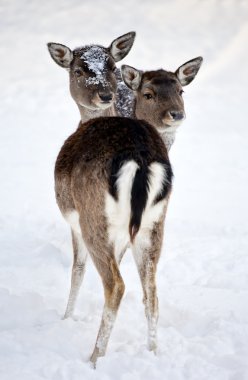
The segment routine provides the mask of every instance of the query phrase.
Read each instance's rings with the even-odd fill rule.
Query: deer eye
[[[151,93],[146,93],[142,95],[148,100],[152,99],[153,97]]]
[[[180,96],[182,96],[184,92],[185,91],[181,90],[179,92]]]
[[[74,74],[78,77],[82,75],[82,71],[80,69],[76,69],[74,72]]]

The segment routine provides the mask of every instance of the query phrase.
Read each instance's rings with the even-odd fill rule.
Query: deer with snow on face
[[[81,116],[81,121],[85,122],[90,119],[102,116],[114,116],[118,114],[115,106],[117,86],[116,68],[115,63],[124,58],[129,52],[133,44],[135,37],[135,32],[130,32],[114,40],[108,48],[98,45],[89,45],[72,50],[64,45],[56,43],[48,43],[48,49],[53,60],[60,66],[68,70],[70,78],[70,92],[79,109]]]
[[[103,283],[105,302],[102,318],[94,350],[90,360],[95,364],[98,357],[105,354],[109,338],[124,291],[125,286],[118,267],[128,246],[132,250],[143,288],[145,311],[148,323],[148,349],[157,352],[156,336],[158,313],[158,302],[156,288],[156,270],[162,246],[164,221],[172,186],[172,171],[165,144],[164,131],[174,127],[178,123],[176,112],[182,112],[180,86],[192,80],[198,70],[195,63],[186,66],[187,70],[183,66],[174,74],[166,72],[162,73],[167,79],[168,91],[171,97],[177,99],[172,108],[164,87],[164,76],[161,80],[161,70],[141,73],[137,70],[126,66],[122,68],[123,80],[135,91],[136,101],[136,112],[141,119],[149,116],[150,124],[142,120],[118,117],[105,117],[91,120],[80,124],[78,128],[65,142],[58,156],[55,167],[55,189],[58,206],[71,228],[74,256],[70,294],[65,317],[72,315],[79,289],[83,279],[87,255],[90,254]],[[154,105],[156,100],[159,110]],[[195,61],[199,64],[200,58]],[[153,98],[152,102],[148,92]],[[155,124],[157,128],[150,125]],[[150,113],[146,113],[150,108]]]

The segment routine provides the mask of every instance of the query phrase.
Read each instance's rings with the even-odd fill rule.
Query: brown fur
[[[127,86],[134,91],[135,97],[133,104],[134,114],[136,118],[145,120],[153,125],[161,134],[168,150],[169,150],[174,141],[176,128],[180,125],[185,117],[184,104],[182,96],[183,91],[181,86],[185,86],[192,82],[199,70],[203,61],[202,57],[197,57],[180,66],[175,72],[166,71],[162,69],[154,71],[150,71],[142,72],[130,66],[124,65],[121,67],[123,79]]]
[[[74,259],[71,290],[65,317],[70,316],[82,281],[86,257],[82,251],[83,243],[89,252],[103,282],[105,301],[102,319],[91,361],[95,364],[98,357],[105,354],[110,335],[125,288],[124,283],[119,271],[119,264],[126,248],[127,240],[118,248],[122,252],[117,252],[115,246],[120,228],[118,224],[118,232],[113,232],[112,240],[108,235],[111,231],[108,224],[116,224],[115,216],[110,222],[106,213],[106,194],[110,194],[118,202],[119,185],[125,187],[121,182],[116,185],[116,179],[124,162],[134,161],[137,166],[129,196],[130,200],[129,225],[130,242],[141,280],[144,297],[145,311],[148,323],[148,348],[156,353],[156,331],[158,316],[158,302],[156,286],[156,270],[161,251],[164,221],[170,193],[172,173],[166,148],[158,132],[162,128],[173,126],[184,117],[184,109],[181,84],[190,82],[199,68],[202,60],[197,58],[177,70],[176,74],[160,70],[141,74],[133,68],[124,69],[124,79],[136,92],[136,117],[145,119],[155,125],[156,129],[146,122],[120,118],[106,118],[94,119],[84,124],[80,124],[76,132],[69,137],[60,151],[55,168],[55,183],[57,203],[65,217],[69,215],[79,215],[79,227],[71,221],[74,252]],[[141,220],[147,202],[151,178],[152,163],[160,163],[159,167],[165,170],[168,186],[164,184],[153,200],[153,207],[159,206],[161,220],[149,219],[149,209],[147,219],[148,227],[142,227]],[[191,66],[192,70],[189,78],[185,77],[183,69]],[[153,175],[159,175],[155,168]],[[79,228],[79,233],[73,230]]]
[[[91,118],[103,116],[112,116],[116,115],[116,111],[114,103],[109,107],[105,109],[98,108],[98,104],[102,102],[98,94],[111,94],[114,101],[117,88],[117,82],[114,70],[115,70],[115,64],[114,60],[111,56],[108,48],[100,47],[108,59],[105,65],[104,75],[105,85],[101,83],[95,84],[87,83],[87,80],[92,77],[92,72],[88,69],[87,65],[81,57],[90,48],[86,47],[75,49],[73,53],[74,57],[73,61],[71,62],[69,74],[70,74],[70,91],[72,97],[78,106],[81,114],[81,120],[85,121],[89,120],[84,115],[93,114]],[[78,69],[82,74],[78,77],[75,72]],[[93,108],[87,110],[85,107]]]
[[[56,197],[59,208],[65,217],[74,210],[80,215],[79,220],[82,236],[92,259],[102,280],[105,294],[105,301],[104,312],[98,335],[96,345],[91,359],[94,364],[98,357],[104,355],[107,347],[108,340],[113,324],[113,320],[108,321],[108,313],[111,309],[111,318],[115,318],[118,309],[124,292],[125,286],[119,271],[119,264],[125,251],[121,252],[117,262],[113,245],[109,243],[108,226],[105,210],[106,193],[111,191],[110,187],[111,167],[113,159],[116,155],[125,153],[142,164],[142,151],[148,166],[154,161],[163,162],[169,160],[165,146],[158,133],[152,126],[144,122],[121,118],[102,118],[92,120],[84,124],[80,123],[78,128],[65,142],[58,156],[55,167],[55,181]],[[143,286],[147,317],[152,329],[157,311],[157,301],[155,281],[156,266],[160,254],[163,232],[163,221],[165,214],[165,210],[160,222],[156,224],[151,232],[151,238],[152,246],[147,246],[144,252],[144,268],[138,268]],[[76,234],[72,231],[74,254],[74,263],[72,271],[72,288],[65,317],[70,316],[70,308],[75,300],[74,288],[78,290],[81,283],[86,263],[80,261],[79,248]],[[146,267],[147,263],[151,266],[149,270],[150,276],[148,281]],[[132,240],[133,244],[139,241],[137,235]],[[155,349],[154,342],[149,345],[150,349]],[[145,284],[150,283],[148,290]],[[103,340],[104,344],[99,345]]]
[[[156,127],[158,130],[165,127],[165,124],[169,125],[173,122],[169,112],[173,111],[184,113],[184,102],[181,94],[182,86],[174,73],[163,70],[159,70],[157,71],[153,71],[145,72],[142,77],[139,89],[136,93],[136,99],[135,114],[138,119],[142,118]],[[150,92],[154,97],[151,99],[146,99],[143,95]]]
[[[124,122],[122,118],[116,118],[112,120],[110,127],[108,118],[102,118],[101,121],[97,118],[97,130],[94,126],[94,120],[91,120],[86,123],[80,123],[78,128],[65,142],[58,156],[55,167],[55,184],[56,198],[59,206],[63,214],[73,209],[77,209],[75,202],[78,196],[77,188],[81,198],[82,189],[85,188],[84,197],[91,191],[91,185],[96,188],[93,198],[102,204],[103,193],[108,189],[108,185],[107,181],[111,160],[114,154],[120,151],[134,147],[135,141],[135,136],[131,140],[129,125]],[[168,155],[163,143],[155,129],[143,121],[144,136],[140,133],[139,138],[142,144],[149,146],[149,151],[148,164],[158,157],[168,161]],[[79,199],[78,202],[79,207],[84,200]],[[90,201],[91,193],[85,202]],[[68,192],[69,188],[74,189]],[[95,183],[100,183],[97,187]]]
[[[115,63],[124,58],[130,50],[133,44],[135,37],[135,32],[130,32],[119,37],[113,41],[108,48],[98,45],[88,45],[72,50],[64,45],[52,42],[48,43],[48,49],[53,60],[60,66],[65,68],[69,71],[70,83],[70,92],[79,109],[81,116],[83,122],[96,117],[107,116],[114,116],[118,114],[115,106],[117,86],[117,79]]]
[[[102,279],[105,296],[104,310],[96,344],[90,360],[95,364],[98,357],[105,354],[109,338],[125,287],[119,271],[119,265],[128,243],[125,240],[120,248],[121,252],[115,252],[115,247],[108,235],[108,222],[105,209],[107,193],[117,200],[118,196],[115,181],[124,161],[135,161],[138,167],[134,175],[130,198],[131,208],[129,225],[132,249],[139,273],[143,289],[145,309],[148,325],[148,348],[156,353],[156,330],[158,315],[158,302],[156,288],[156,270],[161,251],[165,216],[171,190],[172,173],[165,145],[158,132],[162,128],[170,126],[173,117],[172,112],[184,112],[181,83],[190,83],[199,69],[202,59],[198,57],[179,68],[175,74],[161,70],[143,73],[141,77],[139,72],[132,68],[124,71],[129,87],[136,91],[136,117],[150,122],[156,129],[146,122],[121,118],[107,118],[95,119],[79,126],[76,132],[67,139],[58,156],[55,168],[55,179],[56,199],[62,213],[65,217],[74,210],[79,216],[79,232],[72,231],[74,255],[71,290],[65,317],[71,316],[83,275],[86,257],[82,253],[83,240]],[[137,216],[141,217],[146,205],[151,180],[150,173],[152,163],[158,163],[153,175],[159,175],[158,167],[165,171],[166,180],[153,201],[153,207],[159,206],[160,217],[158,221],[146,219],[149,227],[143,226]],[[181,71],[189,66],[193,68],[188,79]],[[146,98],[145,94],[151,94],[151,98]],[[72,230],[76,228],[71,221]],[[117,240],[115,232],[112,237]],[[132,217],[135,222],[131,224]]]

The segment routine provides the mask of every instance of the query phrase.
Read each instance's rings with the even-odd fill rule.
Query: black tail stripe
[[[148,169],[146,165],[142,167],[137,169],[134,179],[132,188],[131,193],[131,215],[129,228],[130,232],[134,227],[137,234],[141,223],[142,214],[146,206],[147,201],[148,197],[149,184],[148,179]]]

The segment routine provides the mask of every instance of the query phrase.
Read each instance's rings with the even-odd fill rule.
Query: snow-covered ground
[[[248,380],[248,206],[247,195],[248,173],[248,130],[245,115],[247,108],[248,68],[248,0],[174,0],[125,0],[125,2],[92,0],[32,0],[0,0],[1,86],[0,170],[1,208],[0,219],[1,237],[0,280],[0,380],[75,380],[79,379],[124,380]],[[110,44],[111,40],[131,30],[137,30],[137,38],[132,50],[123,62],[138,68],[150,69],[162,67],[173,70],[186,61],[199,55],[204,56],[204,64],[194,82],[184,89],[187,117],[170,152],[175,175],[174,188],[168,213],[163,251],[158,272],[158,286],[160,305],[160,316],[158,329],[159,351],[156,357],[146,350],[146,324],[143,309],[141,289],[133,260],[129,251],[120,267],[126,284],[126,291],[105,358],[100,359],[96,370],[92,369],[88,360],[94,345],[102,311],[103,299],[102,287],[94,267],[89,263],[77,307],[75,320],[61,320],[66,304],[69,289],[72,254],[69,229],[60,215],[55,202],[53,188],[53,169],[56,156],[64,140],[77,126],[79,113],[69,95],[67,73],[51,60],[46,47],[46,41],[60,42],[73,47],[87,43]]]

